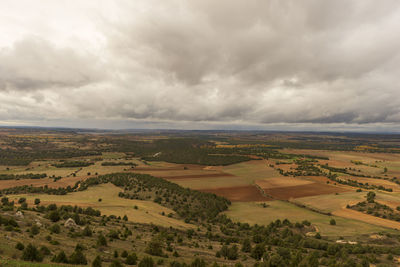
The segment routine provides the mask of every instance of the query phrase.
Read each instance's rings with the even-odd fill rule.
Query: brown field
[[[213,189],[205,189],[199,190],[205,192],[213,193],[217,195],[225,197],[230,200],[233,201],[249,202],[254,201],[267,201],[271,200],[270,198],[263,196],[259,189],[258,189],[254,186],[249,185],[249,186],[226,187],[217,188]]]
[[[293,198],[297,198],[309,196],[322,195],[327,194],[340,193],[348,190],[342,188],[323,184],[317,183],[310,183],[306,184],[294,186],[290,186],[270,188],[262,188],[265,193],[277,199],[285,200]]]

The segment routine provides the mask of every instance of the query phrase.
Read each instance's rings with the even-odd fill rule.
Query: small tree
[[[101,267],[102,265],[102,261],[100,256],[99,255],[97,256],[96,257],[92,263],[92,267]]]
[[[140,262],[138,266],[139,267],[154,267],[154,265],[155,265],[152,257],[144,257]]]
[[[107,246],[107,241],[103,234],[100,234],[97,239],[97,245],[100,246]]]
[[[68,263],[68,259],[64,251],[60,251],[57,255],[54,256],[52,260],[53,262],[62,263]]]
[[[125,263],[129,265],[136,265],[137,263],[138,258],[136,254],[137,253],[133,253],[129,254],[126,258],[126,259]]]
[[[22,250],[26,247],[20,242],[18,242],[15,247],[15,248],[19,250]]]
[[[52,222],[56,222],[60,220],[60,216],[58,211],[56,210],[54,210],[49,213],[49,218]]]
[[[244,252],[250,252],[251,250],[251,243],[249,239],[247,237],[243,242],[241,250]]]
[[[75,250],[71,255],[68,261],[70,264],[85,265],[87,264],[87,260],[85,256],[81,250],[79,249],[77,250]]]
[[[154,256],[162,256],[163,254],[162,248],[163,248],[161,241],[159,239],[153,238],[149,243],[145,251],[147,253]]]
[[[41,201],[40,200],[39,198],[35,198],[34,203],[35,205],[39,205]]]
[[[375,200],[376,194],[372,191],[371,191],[367,193],[367,199],[368,203],[374,203],[374,198]]]
[[[330,221],[330,225],[336,225],[336,223],[335,219],[331,219]]]
[[[22,257],[22,260],[27,261],[34,261],[38,262],[42,261],[43,257],[42,256],[39,252],[37,248],[33,245],[32,244],[28,244],[28,246],[24,249]]]

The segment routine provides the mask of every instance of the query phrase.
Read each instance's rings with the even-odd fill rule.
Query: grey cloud
[[[88,84],[97,82],[103,78],[104,73],[101,71],[98,60],[93,56],[86,54],[78,53],[70,48],[59,48],[53,45],[52,43],[41,38],[31,36],[21,40],[17,41],[9,48],[4,48],[0,50],[0,90],[32,90],[59,87],[80,87]]]
[[[147,0],[143,1],[122,1],[113,11],[116,15],[111,19],[107,17],[107,10],[94,11],[100,13],[96,28],[105,40],[101,60],[85,52],[91,48],[59,48],[44,39],[27,39],[0,51],[0,90],[8,89],[1,97],[15,101],[31,88],[32,97],[22,99],[18,113],[20,118],[34,108],[33,116],[44,119],[62,117],[66,111],[71,118],[84,118],[98,120],[135,121],[167,121],[174,125],[185,121],[194,125],[204,123],[224,125],[232,124],[243,125],[295,124],[332,125],[341,124],[352,125],[400,123],[400,90],[399,86],[400,68],[400,2],[392,0],[376,1],[371,0],[339,1],[308,0],[304,1],[254,0],[243,1],[229,0],[161,1]]]

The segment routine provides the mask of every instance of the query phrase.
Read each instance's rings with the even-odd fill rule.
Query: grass
[[[141,223],[151,223],[167,227],[171,226],[180,229],[185,229],[194,227],[177,219],[168,217],[161,214],[163,212],[167,215],[170,213],[174,214],[174,211],[165,207],[159,205],[151,201],[135,200],[126,199],[118,197],[118,193],[122,190],[121,189],[111,184],[102,184],[97,186],[91,187],[87,190],[78,192],[75,192],[65,195],[29,194],[13,195],[8,196],[11,201],[25,196],[29,204],[32,204],[35,198],[39,198],[43,204],[55,203],[59,205],[76,205],[85,207],[89,206],[94,208],[100,210],[102,214],[121,216],[127,215],[130,221]],[[138,209],[134,209],[134,205],[138,207]],[[101,202],[99,202],[99,198],[102,198]]]
[[[306,219],[316,226],[323,236],[327,236],[334,238],[341,236],[345,237],[366,234],[370,234],[385,231],[394,231],[389,229],[377,226],[363,222],[334,216],[325,215],[307,210],[290,203],[282,201],[265,202],[269,206],[264,209],[260,203],[250,202],[234,202],[227,212],[224,213],[235,221],[246,222],[250,224],[262,224],[266,225],[275,220],[278,219],[282,220],[287,219],[293,222],[300,222]],[[337,225],[334,226],[330,225],[330,221],[333,217],[336,221]]]

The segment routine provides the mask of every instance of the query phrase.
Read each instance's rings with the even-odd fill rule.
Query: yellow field
[[[370,224],[360,221],[334,216],[325,215],[301,208],[298,207],[290,203],[282,201],[273,201],[265,203],[269,206],[264,209],[260,203],[250,202],[234,202],[227,212],[224,213],[235,221],[246,222],[250,224],[256,224],[266,225],[275,220],[278,219],[282,220],[287,219],[293,222],[300,222],[304,220],[310,221],[320,231],[322,236],[329,236],[333,238],[340,236],[347,237],[356,235],[376,233],[380,231],[388,231],[393,232],[394,230]],[[333,226],[329,223],[333,217],[336,221],[337,225]]]
[[[58,205],[76,205],[85,207],[89,206],[99,210],[105,215],[128,216],[129,221],[141,223],[151,223],[167,227],[171,226],[176,228],[185,229],[193,227],[193,226],[176,219],[161,215],[162,211],[166,214],[173,213],[174,215],[175,212],[165,207],[159,205],[151,201],[133,200],[121,198],[117,196],[121,189],[111,184],[104,184],[92,187],[85,191],[76,192],[65,195],[30,194],[13,195],[7,196],[12,200],[16,200],[21,197],[26,197],[29,204],[32,204],[35,198],[39,198],[42,204],[46,204],[54,203]],[[139,209],[134,209],[135,204]],[[102,202],[98,202],[99,198],[101,198]]]

